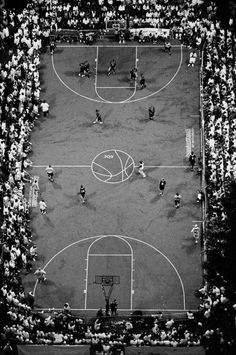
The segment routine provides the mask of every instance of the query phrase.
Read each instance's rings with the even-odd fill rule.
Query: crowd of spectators
[[[178,322],[173,319],[164,320],[161,316],[155,317],[147,324],[144,317],[138,322],[132,319],[108,324],[99,318],[90,325],[85,324],[84,320],[74,316],[66,310],[59,313],[39,314],[33,311],[33,294],[26,295],[21,282],[22,271],[26,273],[32,271],[37,249],[32,240],[32,233],[29,227],[30,216],[28,203],[24,195],[25,185],[28,179],[26,169],[31,163],[27,156],[31,149],[30,134],[40,114],[40,53],[49,40],[50,30],[66,27],[88,28],[103,27],[106,19],[128,19],[133,26],[147,25],[155,27],[164,26],[171,29],[175,36],[189,45],[198,48],[204,36],[206,44],[202,94],[205,122],[205,140],[206,148],[208,217],[209,223],[222,226],[227,219],[222,202],[227,182],[235,177],[236,152],[235,117],[236,112],[235,97],[235,78],[236,72],[234,47],[235,35],[230,29],[222,29],[220,23],[215,17],[216,6],[212,1],[206,9],[197,4],[190,4],[186,1],[146,0],[100,0],[60,1],[34,0],[19,14],[11,10],[0,10],[1,24],[0,30],[1,49],[5,59],[0,66],[0,113],[1,125],[0,148],[1,174],[0,190],[2,201],[2,218],[0,248],[0,269],[1,289],[0,306],[1,318],[0,322],[1,342],[6,349],[16,344],[91,344],[99,351],[108,351],[115,346],[122,350],[125,345],[148,345],[193,346],[203,344],[210,349],[214,343],[223,351],[233,346],[233,341],[223,333],[220,324],[220,317],[226,313],[234,314],[234,300],[229,299],[225,285],[218,284],[202,287],[198,292],[201,302],[198,313],[194,315],[190,312],[186,313],[187,322]]]

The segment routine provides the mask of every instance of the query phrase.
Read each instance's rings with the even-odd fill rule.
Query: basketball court
[[[178,44],[173,48],[171,56],[164,52],[162,46],[139,46],[131,41],[131,45],[58,46],[53,56],[47,53],[41,58],[42,95],[50,103],[50,114],[47,119],[39,118],[32,134],[33,150],[30,159],[34,162],[29,174],[38,177],[40,189],[38,196],[34,196],[31,212],[31,224],[39,255],[37,266],[44,267],[47,274],[47,283],[37,283],[33,274],[24,275],[23,283],[27,291],[34,290],[36,309],[61,308],[67,301],[73,310],[96,312],[100,307],[104,308],[106,295],[117,299],[119,310],[126,313],[138,309],[149,312],[164,311],[183,312],[197,307],[198,301],[193,294],[201,283],[201,246],[195,243],[191,233],[192,226],[197,224],[201,227],[201,209],[196,202],[196,195],[200,185],[200,179],[195,172],[191,172],[188,162],[188,155],[193,149],[196,155],[200,156],[199,109],[199,83],[198,67],[189,69],[186,65],[189,51]],[[129,71],[136,65],[145,76],[147,87],[140,91],[139,82],[130,82]],[[79,63],[87,59],[91,67],[91,78],[78,78]],[[49,163],[55,168],[55,183],[49,183],[45,169]],[[116,74],[107,77],[108,64],[113,57],[117,63]],[[40,198],[44,198],[48,206],[47,215],[41,215],[37,203]],[[137,169],[140,160],[144,160],[147,177],[143,180]],[[78,193],[81,184],[86,188],[86,203],[82,205]],[[93,124],[96,109],[100,109],[104,125]],[[157,114],[153,121],[148,120],[148,108],[155,105]],[[163,197],[159,193],[159,182],[163,176],[167,182]],[[177,191],[182,197],[180,209],[174,207],[174,196]]]

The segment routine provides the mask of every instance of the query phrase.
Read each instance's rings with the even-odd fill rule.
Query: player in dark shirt
[[[113,59],[110,61],[110,65],[109,65],[107,74],[108,76],[112,74],[115,74],[116,72],[116,63],[115,59]]]
[[[140,88],[142,89],[146,87],[146,82],[145,78],[143,74],[141,74],[140,81]]]
[[[134,68],[130,70],[130,79],[134,81],[137,79],[137,68]]]

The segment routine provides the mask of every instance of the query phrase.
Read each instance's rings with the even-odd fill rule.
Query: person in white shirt
[[[140,160],[138,168],[138,172],[144,179],[146,176],[146,175],[144,171],[144,163],[145,162],[141,161]]]
[[[41,214],[46,214],[46,210],[47,206],[44,200],[42,198],[39,202],[39,206]]]
[[[45,101],[47,100],[43,100],[43,101],[40,106],[41,106],[42,112],[43,112],[43,116],[46,117],[48,115],[49,111],[49,104]]]
[[[49,181],[53,182],[54,180],[54,170],[51,165],[48,165],[45,170],[46,170],[48,177]]]

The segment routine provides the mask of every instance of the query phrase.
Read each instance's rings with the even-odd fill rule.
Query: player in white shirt
[[[46,214],[46,210],[47,206],[44,200],[42,198],[39,202],[39,206],[41,214]]]
[[[46,170],[48,177],[49,181],[53,182],[54,180],[54,170],[51,165],[48,165],[45,170]]]
[[[139,174],[144,178],[146,177],[146,175],[144,171],[144,162],[142,161],[139,162],[138,170]]]

